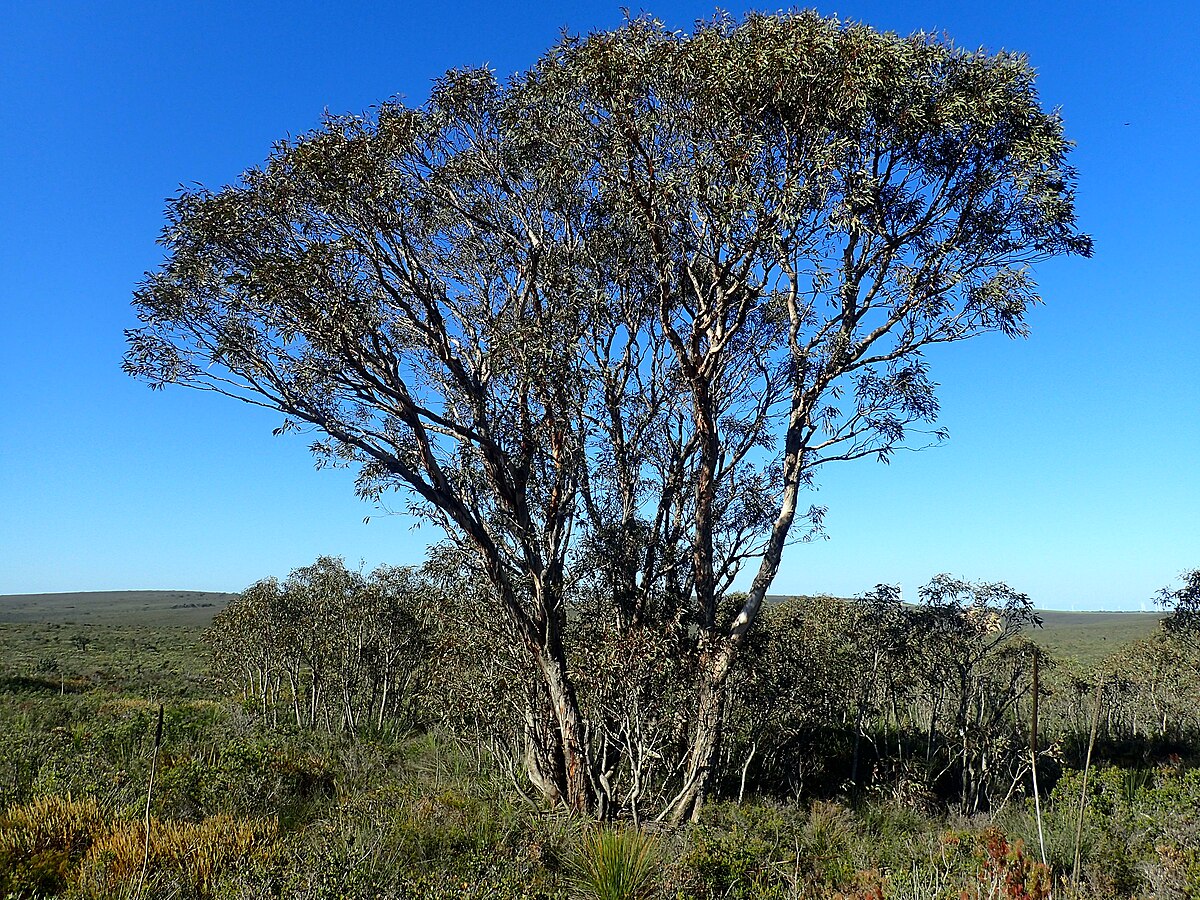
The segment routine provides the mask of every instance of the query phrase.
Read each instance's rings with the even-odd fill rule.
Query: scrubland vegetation
[[[0,625],[0,897],[354,898],[720,898],[1188,897],[1200,890],[1200,658],[1186,634],[1161,629],[1091,665],[1039,651],[1019,625],[1037,617],[1025,598],[1003,588],[940,579],[911,607],[884,587],[852,600],[796,598],[768,606],[756,642],[731,679],[720,767],[699,822],[669,828],[648,816],[681,777],[663,765],[688,682],[642,647],[635,658],[595,619],[569,651],[582,672],[580,697],[598,745],[613,744],[607,776],[620,802],[588,818],[548,804],[529,781],[521,659],[496,653],[466,587],[426,570],[386,569],[363,575],[325,558],[281,581],[261,581],[242,594],[204,630],[170,625]],[[1034,653],[1038,656],[1038,738],[1032,743]],[[1035,808],[1031,762],[1036,745],[1039,803]]]

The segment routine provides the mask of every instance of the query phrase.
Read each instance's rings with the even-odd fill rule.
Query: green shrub
[[[276,817],[284,828],[296,827],[311,820],[317,809],[335,796],[336,788],[333,776],[320,756],[278,734],[265,734],[258,736],[237,736],[220,745],[173,749],[163,755],[155,792],[155,809],[162,817],[195,820],[222,814],[250,817]]]
[[[672,894],[697,900],[728,897],[734,900],[754,900],[784,897],[784,879],[779,870],[780,865],[799,870],[803,864],[797,853],[780,852],[780,846],[738,826],[726,829],[708,824],[687,829],[680,839],[683,845],[676,859],[669,869],[668,884]]]
[[[556,900],[564,896],[562,879],[544,865],[544,859],[528,841],[536,835],[535,818],[529,818],[526,842],[514,839],[511,846],[490,846],[486,840],[474,840],[487,829],[466,826],[464,819],[449,823],[440,812],[397,789],[362,797],[329,811],[324,819],[286,838],[280,854],[270,865],[241,865],[225,874],[216,896],[223,900],[260,900],[265,896],[293,900],[513,900]],[[478,806],[459,806],[460,813],[469,817]]]

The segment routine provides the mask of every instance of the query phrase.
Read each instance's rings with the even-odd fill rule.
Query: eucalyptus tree
[[[370,614],[376,612],[364,575],[349,569],[340,558],[320,557],[313,564],[294,570],[284,583],[284,595],[303,627],[297,630],[295,649],[312,675],[311,692],[311,722],[323,716],[327,728],[356,732],[362,720],[362,696],[369,679],[366,669]]]
[[[496,602],[494,592],[476,554],[445,541],[432,547],[422,572],[436,591],[426,612],[429,630],[427,693],[433,719],[447,734],[473,742],[478,753],[486,747],[495,760],[510,768],[515,779],[521,768],[535,788],[549,800],[564,800],[561,781],[552,780],[561,770],[557,723],[545,680],[540,678],[534,658],[525,645],[513,640],[512,625]]]
[[[1200,655],[1194,645],[1178,639],[1170,632],[1163,631],[1125,646],[1104,661],[1102,671],[1109,687],[1107,724],[1110,737],[1116,740],[1171,740],[1181,743],[1200,734],[1200,714],[1195,699],[1200,696]]]
[[[876,636],[857,602],[828,597],[795,597],[767,606],[730,676],[728,721],[720,750],[728,768],[740,767],[739,794],[748,785],[796,797],[840,782],[845,774],[833,774],[846,756],[861,706],[861,696],[874,675],[870,659]]]
[[[566,650],[567,602],[582,565],[607,547],[602,574],[619,628],[658,628],[673,636],[695,686],[675,785],[660,814],[674,821],[697,813],[717,758],[729,671],[758,615],[788,543],[807,532],[799,498],[823,463],[890,454],[938,413],[924,349],[991,331],[1020,336],[1037,293],[1028,266],[1053,255],[1091,252],[1074,219],[1074,177],[1059,117],[1040,108],[1031,67],[1020,55],[964,52],[922,35],[904,38],[806,13],[720,18],[682,34],[642,17],[614,31],[564,39],[526,72],[501,83],[487,70],[451,70],[421,107],[386,102],[370,115],[330,117],[318,131],[276,147],[266,164],[221,191],[184,191],[171,202],[163,238],[169,256],[135,295],[142,327],[129,332],[125,369],[156,387],[179,383],[281,411],[280,432],[309,429],[323,461],[358,466],[358,493],[369,499],[399,489],[473,559],[505,624],[504,641],[528,655],[544,732],[530,774],[548,797],[591,810],[605,789]],[[751,587],[739,604],[726,601],[735,577],[745,570]]]
[[[371,572],[367,578],[364,604],[351,612],[362,619],[366,628],[365,639],[360,653],[369,679],[370,691],[366,701],[366,712],[373,710],[376,727],[382,728],[387,720],[411,726],[423,717],[423,707],[428,697],[427,683],[432,665],[430,646],[432,629],[427,610],[436,600],[431,595],[431,586],[418,570],[407,567],[383,566]]]
[[[223,610],[216,615],[204,635],[204,642],[211,656],[214,669],[221,678],[240,688],[246,701],[256,697],[264,720],[280,699],[280,689],[284,676],[288,675],[293,701],[295,697],[295,681],[290,663],[289,616],[282,603],[282,588],[277,580],[268,577],[245,589]],[[296,709],[297,726],[301,722]]]

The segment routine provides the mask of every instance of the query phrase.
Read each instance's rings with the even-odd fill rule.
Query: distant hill
[[[0,595],[0,623],[19,624],[49,623],[68,624],[176,626],[207,627],[215,614],[226,607],[235,594],[220,592],[182,591],[105,591],[89,592]]]

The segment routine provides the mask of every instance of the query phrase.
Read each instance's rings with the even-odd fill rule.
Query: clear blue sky
[[[271,437],[272,415],[179,388],[156,394],[121,373],[122,330],[134,324],[129,292],[159,261],[164,198],[192,181],[219,188],[265,157],[273,140],[314,128],[324,110],[358,112],[392,95],[423,102],[432,78],[451,66],[489,64],[503,75],[527,67],[563,29],[587,31],[619,25],[617,3],[243,3],[9,2],[0,21],[0,474],[0,593],[159,588],[235,590],[328,553],[367,564],[418,562],[433,532],[378,512],[355,499],[346,473],[315,472],[302,439]],[[935,365],[950,442],[931,452],[899,455],[889,467],[866,461],[827,470],[815,501],[828,506],[828,540],[791,549],[775,591],[854,594],[884,580],[913,589],[937,572],[1007,582],[1050,608],[1138,608],[1182,569],[1200,566],[1200,310],[1196,280],[1200,249],[1198,13],[1192,3],[838,1],[816,6],[890,31],[943,31],[961,46],[1024,50],[1038,70],[1043,101],[1061,108],[1077,153],[1081,223],[1097,240],[1094,260],[1054,261],[1037,273],[1047,303],[1032,314],[1032,338],[1016,343],[990,337],[954,347]],[[647,9],[673,27],[686,29],[712,6],[671,1]]]

